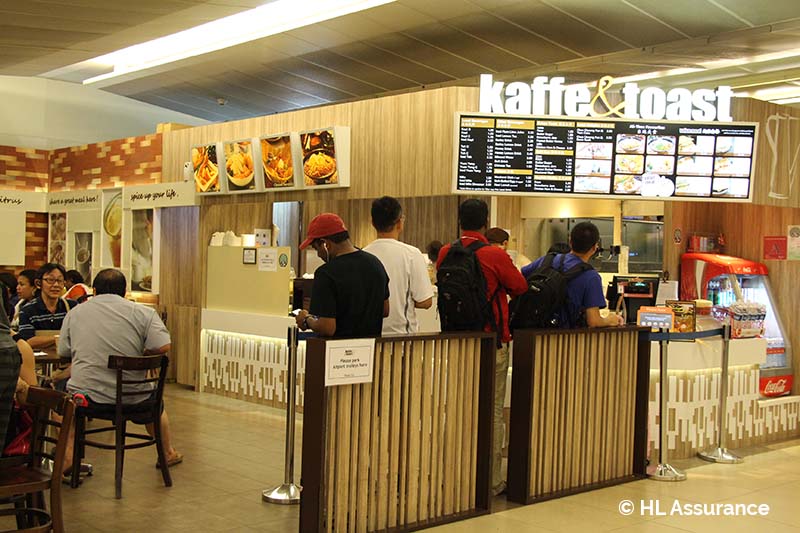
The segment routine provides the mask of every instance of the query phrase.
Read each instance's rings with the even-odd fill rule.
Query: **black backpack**
[[[545,257],[541,265],[532,272],[527,278],[528,290],[511,302],[511,319],[510,324],[512,329],[545,328],[556,328],[561,326],[559,312],[568,302],[567,284],[585,271],[593,270],[592,266],[582,261],[567,271],[562,272],[566,254],[549,253]],[[559,266],[553,266],[557,255],[561,255]],[[579,317],[574,317],[573,322],[577,323]]]
[[[487,284],[475,252],[488,244],[478,241],[464,247],[459,239],[453,243],[437,269],[437,284],[438,290],[437,305],[440,318],[442,331],[482,330],[487,323],[495,326],[491,307],[487,298]]]

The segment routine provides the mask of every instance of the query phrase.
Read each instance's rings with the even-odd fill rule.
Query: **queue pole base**
[[[654,473],[648,474],[648,478],[658,481],[673,482],[686,480],[687,477],[685,473],[668,464],[658,464]]]
[[[274,488],[263,491],[262,495],[262,499],[264,502],[287,505],[294,504],[298,504],[300,501],[300,494],[303,488],[293,483],[285,483]]]
[[[722,448],[718,447],[718,448],[697,453],[700,459],[710,462],[726,464],[737,464],[745,462],[742,458],[731,452],[726,448]]]

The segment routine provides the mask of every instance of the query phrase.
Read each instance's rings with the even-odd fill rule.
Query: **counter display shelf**
[[[285,408],[287,395],[286,391],[288,355],[287,328],[294,323],[294,318],[203,309],[201,321],[201,350],[199,390],[278,408]],[[304,404],[305,360],[306,342],[301,340],[298,347],[298,364],[296,398],[297,409],[300,413]]]
[[[670,458],[679,459],[694,457],[698,452],[713,446],[717,443],[720,369],[723,343],[721,337],[712,337],[692,342],[669,342],[669,395],[667,408],[670,425],[667,429]],[[726,412],[728,432],[727,443],[732,450],[796,437],[800,432],[800,397],[792,396],[769,399],[763,397],[759,391],[760,367],[767,359],[767,340],[763,338],[732,339],[730,346],[729,379]],[[658,448],[659,422],[658,418],[659,380],[659,347],[657,342],[651,342],[648,424],[649,456],[654,457]]]

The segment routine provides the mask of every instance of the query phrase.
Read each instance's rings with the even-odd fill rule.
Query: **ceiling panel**
[[[318,66],[309,62],[294,58],[271,64],[276,69],[310,80],[314,80],[319,83],[338,90],[348,94],[352,97],[365,96],[373,93],[377,91],[385,91],[386,89],[382,87],[365,83],[341,74],[327,68]]]
[[[640,12],[619,0],[605,0],[601,2],[587,2],[583,0],[545,0],[551,6],[556,7],[575,17],[620,39],[631,46],[642,46],[662,42],[667,42],[686,37],[667,26]]]
[[[413,80],[404,78],[384,69],[380,69],[335,53],[329,50],[321,50],[316,52],[301,56],[302,60],[316,65],[325,67],[357,79],[387,91],[403,89],[418,84]]]
[[[404,32],[415,38],[449,52],[457,56],[468,60],[489,70],[498,71],[509,70],[531,66],[533,63],[522,57],[505,51],[501,48],[444,24],[437,23]]]
[[[377,8],[109,81],[103,89],[212,120],[233,119],[434,85],[475,85],[479,73],[491,72],[508,79],[561,72],[571,81],[590,81],[603,74],[621,76],[690,66],[721,59],[737,60],[716,70],[651,82],[713,83],[713,76],[743,83],[750,77],[781,77],[781,72],[799,68],[791,58],[741,66],[739,59],[800,47],[800,0],[771,0],[759,3],[749,0],[460,0],[400,0]],[[57,70],[50,77],[79,80],[87,69],[69,67],[92,57],[260,5],[265,0],[139,0],[127,3],[104,0],[5,0],[0,7],[0,74],[32,75]],[[224,107],[215,102],[220,96],[229,100]]]
[[[558,46],[515,24],[508,20],[502,19],[490,14],[485,13],[465,16],[448,20],[448,24],[465,32],[484,40],[495,44],[505,50],[523,57],[535,64],[545,64],[574,58],[578,56],[562,47]]]
[[[322,83],[307,79],[279,69],[280,65],[278,62],[277,67],[265,66],[259,70],[260,77],[275,80],[275,82],[290,89],[315,96],[328,102],[353,98],[355,95],[326,85]]]
[[[705,0],[671,0],[667,3],[662,0],[622,0],[661,20],[691,37],[698,37],[737,29],[743,26],[743,22],[723,10]]]
[[[582,55],[589,56],[627,48],[624,44],[610,37],[539,1],[532,1],[521,4],[517,4],[497,9],[498,14],[548,39]]]
[[[800,2],[792,0],[776,0],[755,2],[751,0],[716,0],[717,3],[727,8],[739,16],[745,19],[754,25],[760,25],[793,18],[800,16]]]
[[[377,67],[391,71],[404,78],[412,80],[418,85],[425,85],[447,81],[455,79],[454,77],[435,70],[420,63],[380,48],[363,42],[359,42],[333,48],[332,51],[343,56]]]
[[[225,77],[231,82],[245,88],[270,95],[283,101],[292,103],[294,108],[306,107],[320,105],[328,102],[328,100],[311,94],[298,91],[287,87],[281,84],[282,75],[276,79],[272,78],[267,79],[236,71],[225,72]]]
[[[368,44],[376,46],[429,67],[442,73],[453,79],[459,79],[473,75],[477,69],[483,69],[482,66],[420,41],[408,35],[395,33],[385,35],[369,40]]]

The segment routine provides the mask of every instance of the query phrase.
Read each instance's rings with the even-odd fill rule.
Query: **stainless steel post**
[[[729,324],[723,325],[723,346],[720,379],[720,397],[718,419],[718,432],[717,447],[698,453],[698,456],[702,459],[711,462],[730,464],[742,463],[743,459],[726,449],[727,439],[727,407],[728,385],[729,350],[730,346],[730,334],[731,328]]]
[[[659,481],[682,481],[686,479],[685,473],[668,464],[668,435],[667,428],[668,414],[667,410],[668,404],[668,346],[669,342],[668,338],[660,339],[660,383],[659,406],[659,461],[654,473],[648,475],[649,478]],[[664,334],[668,334],[669,330],[663,328],[659,331]]]
[[[262,498],[265,502],[281,504],[297,504],[300,500],[301,487],[293,482],[294,470],[295,417],[296,412],[295,408],[298,340],[298,327],[294,325],[288,329],[287,341],[288,345],[287,392],[287,408],[285,454],[285,468],[284,483],[274,488],[263,491]]]

